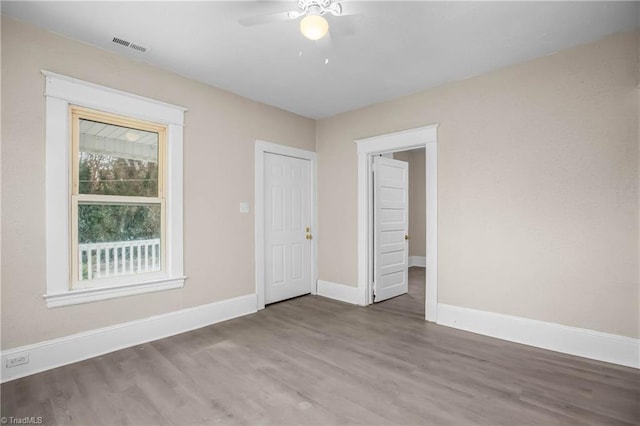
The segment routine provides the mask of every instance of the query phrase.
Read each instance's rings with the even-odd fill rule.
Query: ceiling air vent
[[[113,37],[112,42],[122,46],[130,48],[142,53],[145,53],[148,49],[148,48],[138,44],[135,44],[117,37]]]
[[[136,44],[131,43],[129,47],[133,49],[137,50],[143,53],[146,52],[147,48]]]
[[[119,44],[123,46],[128,47],[130,46],[130,42],[126,41],[116,37],[114,37],[112,41],[113,42],[117,44]]]

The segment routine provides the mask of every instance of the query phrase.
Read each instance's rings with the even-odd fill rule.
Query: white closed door
[[[268,153],[264,157],[265,255],[265,304],[271,303],[310,293],[312,288],[311,269],[311,240],[312,236],[311,221],[311,165],[309,160]]]
[[[374,177],[374,296],[374,302],[379,302],[408,292],[408,163],[397,160],[376,156],[373,163]]]

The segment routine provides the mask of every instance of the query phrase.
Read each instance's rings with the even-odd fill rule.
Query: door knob
[[[311,234],[307,234],[306,237],[307,240],[311,240],[312,238]]]
[[[411,238],[407,235],[405,235],[404,238],[405,240],[409,240]]]

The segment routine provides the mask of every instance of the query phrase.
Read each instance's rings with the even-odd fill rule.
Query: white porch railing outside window
[[[106,277],[157,271],[161,271],[160,239],[149,239],[143,240],[110,242],[78,244],[79,268],[78,274],[79,280],[88,280]]]

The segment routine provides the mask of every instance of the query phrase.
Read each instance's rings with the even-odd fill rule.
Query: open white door
[[[310,293],[312,289],[311,264],[311,165],[309,160],[269,153],[264,154],[264,204],[265,220],[264,224],[265,258],[265,303],[270,303]]]
[[[402,161],[376,156],[373,161],[374,179],[374,275],[374,301],[379,302],[408,292],[408,163]]]

